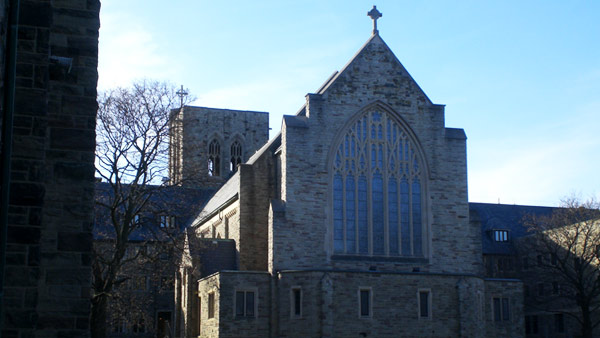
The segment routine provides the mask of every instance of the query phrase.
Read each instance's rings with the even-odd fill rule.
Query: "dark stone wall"
[[[6,273],[2,337],[89,337],[90,286],[91,280],[90,258],[92,239],[94,180],[95,127],[99,16],[100,4],[99,0],[21,0],[18,49],[10,200],[5,273]]]

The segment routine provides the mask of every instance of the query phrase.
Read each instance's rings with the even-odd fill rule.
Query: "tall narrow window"
[[[532,316],[525,316],[525,320],[526,334],[538,334],[539,331],[538,326],[538,317],[539,316],[536,315]]]
[[[214,318],[215,310],[215,296],[214,292],[212,292],[208,294],[208,318]]]
[[[221,151],[219,142],[215,139],[209,144],[208,171],[209,176],[220,176],[220,164],[221,158],[220,153]]]
[[[419,318],[422,319],[430,319],[431,317],[431,291],[429,290],[419,290],[418,294],[419,310]]]
[[[292,287],[291,292],[291,317],[294,318],[300,318],[302,315],[302,291],[300,287]]]
[[[230,159],[230,171],[234,172],[237,170],[237,166],[242,163],[242,148],[241,144],[237,141],[234,141],[230,149],[231,158]]]
[[[133,327],[133,333],[144,333],[146,332],[146,328],[145,321],[143,316],[140,316],[134,324]]]
[[[365,318],[368,317],[372,317],[372,297],[371,288],[364,288],[360,287],[359,290],[358,294],[359,298],[359,317]]]
[[[558,333],[563,333],[565,330],[564,319],[564,315],[561,313],[557,314],[554,314],[555,327],[555,331]]]
[[[404,128],[392,115],[382,111],[375,110],[367,112],[350,125],[336,145],[332,163],[333,223],[333,248],[335,254],[395,257],[401,256],[416,257],[425,257],[427,238],[423,209],[424,184],[423,161],[415,143]]]

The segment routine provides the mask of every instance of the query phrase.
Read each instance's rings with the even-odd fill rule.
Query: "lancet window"
[[[424,257],[426,234],[423,210],[424,184],[422,159],[413,142],[405,130],[392,115],[380,110],[374,110],[366,113],[350,126],[337,145],[333,160],[333,248],[335,254],[377,256],[392,256]]]
[[[237,141],[234,141],[230,149],[231,158],[230,159],[230,171],[235,172],[237,169],[237,165],[241,164],[242,162],[242,148],[241,144]]]
[[[220,163],[221,159],[220,152],[220,146],[219,142],[214,138],[209,145],[208,154],[209,155],[208,160],[208,176],[220,176]]]

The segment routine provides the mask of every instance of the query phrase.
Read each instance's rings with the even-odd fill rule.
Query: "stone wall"
[[[177,112],[176,118],[171,126],[171,140],[174,149],[171,149],[170,166],[171,170],[170,177],[176,180],[175,184],[194,185],[200,185],[204,187],[218,187],[226,181],[231,175],[230,167],[231,145],[237,140],[242,146],[242,164],[268,140],[268,113],[264,112],[232,110],[189,106],[185,106],[181,111]],[[220,147],[220,175],[208,176],[208,150],[211,140],[218,140]]]
[[[198,292],[201,302],[200,318],[201,324],[200,337],[270,337],[270,301],[271,297],[270,290],[270,275],[265,272],[240,272],[224,271],[198,281]],[[235,317],[235,291],[249,291],[255,292],[256,312],[254,317]],[[214,318],[208,318],[208,301],[210,293],[214,293],[215,301]]]
[[[485,303],[486,337],[525,337],[523,299],[523,284],[520,280],[502,279],[485,279]],[[508,320],[505,320],[502,316],[501,320],[496,320],[494,310],[493,298],[508,298],[509,302],[509,309]]]
[[[455,336],[461,325],[461,305],[456,286],[461,277],[477,282],[478,278],[468,277],[420,274],[395,274],[371,272],[360,273],[350,272],[288,272],[282,271],[280,275],[278,286],[279,332],[280,336],[299,337],[311,336],[344,337],[392,337],[444,337]],[[291,287],[299,287],[302,291],[302,317],[294,318],[291,314],[290,293]],[[359,289],[371,289],[371,316],[359,316]],[[429,318],[420,318],[419,313],[418,294],[420,290],[430,290],[431,300]],[[482,331],[470,330],[467,337],[483,337]],[[482,309],[474,303],[468,303],[469,308]],[[475,321],[481,317],[467,318],[466,322]],[[483,283],[479,283],[479,288],[482,292]]]
[[[520,304],[520,282],[512,280],[494,281],[471,276],[421,273],[348,272],[340,271],[280,271],[273,275],[266,273],[225,271],[200,280],[198,285],[201,302],[201,337],[247,337],[251,336],[294,337],[447,337],[460,335],[464,337],[522,337],[524,332]],[[257,313],[255,317],[241,318],[234,315],[236,290],[255,290],[257,297]],[[492,297],[502,297],[510,300],[510,309],[515,313],[509,320],[498,322],[493,321]],[[363,317],[360,312],[359,289],[370,289],[370,314]],[[428,317],[421,317],[419,309],[419,292],[424,290],[430,293]],[[293,288],[301,291],[301,315],[296,315],[293,306]],[[213,291],[215,296],[215,318],[208,318],[208,295]]]
[[[20,0],[20,20],[18,50],[11,183],[6,261],[3,337],[85,337],[89,335],[89,324],[91,271],[90,267],[92,238],[94,183],[95,124],[99,18],[100,2],[96,0],[82,1],[40,1]]]
[[[281,156],[282,198],[285,202],[285,217],[283,222],[273,225],[273,269],[308,269],[313,268],[368,269],[374,264],[379,269],[394,270],[400,266],[409,271],[415,268],[425,271],[480,274],[482,270],[480,229],[468,223],[466,152],[466,138],[462,130],[445,128],[443,106],[433,104],[418,86],[380,38],[375,35],[348,66],[321,92],[307,95],[307,104],[298,116],[285,116],[281,136]],[[373,105],[394,115],[406,125],[423,152],[425,165],[424,199],[426,250],[424,259],[400,260],[396,262],[359,260],[350,261],[333,259],[331,164],[332,160],[332,148],[353,117]]]

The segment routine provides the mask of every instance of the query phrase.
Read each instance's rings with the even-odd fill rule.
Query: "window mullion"
[[[413,217],[413,208],[412,203],[413,205],[412,194],[412,184],[413,178],[409,175],[407,175],[408,189],[408,199],[409,205],[408,209],[409,219],[409,232],[410,240],[408,241],[410,244],[410,252],[411,256],[414,256],[414,245],[413,228],[414,224]],[[408,165],[410,169],[410,161]],[[410,170],[409,168],[409,172],[410,174]]]
[[[355,190],[355,197],[354,201],[355,205],[355,219],[354,217],[355,223],[355,249],[354,254],[359,254],[360,250],[359,249],[359,198],[358,194],[359,184],[358,185],[359,173],[358,167],[359,163],[359,159],[358,150],[357,152],[356,169],[354,174],[355,180],[354,188]]]
[[[401,188],[402,176],[399,171],[396,176],[396,180],[397,202],[396,200],[397,208],[397,224],[398,230],[397,228],[398,246],[398,255],[402,256],[402,217],[401,208],[402,196],[400,188]],[[396,161],[399,167],[401,164],[398,158]]]
[[[382,152],[382,162],[383,196],[383,202],[384,224],[384,255],[389,257],[389,192],[388,185],[389,183],[388,148],[387,135],[388,134],[384,133],[383,138],[384,142]],[[386,128],[387,124],[384,120],[383,128],[384,132],[388,132]]]
[[[347,220],[346,209],[347,211],[346,205],[347,201],[346,190],[347,168],[346,166],[346,170],[342,173],[342,217],[343,215],[342,224],[342,229],[343,235],[342,233],[343,247],[343,252],[347,254],[347,245],[346,240],[347,234],[346,236],[347,223],[346,225]]]
[[[373,167],[372,152],[372,140],[375,135],[371,135],[372,127],[373,122],[371,114],[368,114],[368,120],[366,145],[367,161],[367,207],[368,241],[368,254],[372,256],[373,254],[373,203],[373,192],[372,188],[373,172],[372,165]]]

